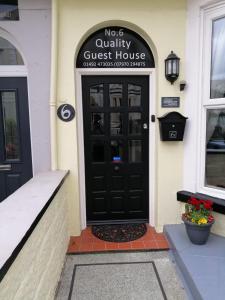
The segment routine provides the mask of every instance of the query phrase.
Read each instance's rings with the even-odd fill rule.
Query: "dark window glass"
[[[19,20],[19,19],[18,0],[0,0],[0,20],[13,20],[11,21]]]
[[[130,84],[128,84],[128,106],[133,107],[131,106],[136,106],[136,107],[141,105],[141,86]]]
[[[104,114],[102,113],[92,113],[91,126],[91,130],[92,134],[98,134],[96,135],[103,134],[104,134]]]
[[[104,142],[102,141],[94,141],[92,145],[92,158],[93,162],[104,162],[105,158],[104,157]]]
[[[129,143],[129,162],[134,162],[132,163],[141,162],[142,160],[142,142],[139,140],[130,140]]]
[[[225,188],[225,109],[211,109],[207,111],[207,118],[206,129],[207,127],[206,136],[206,160],[205,181],[206,185],[221,188]]]
[[[111,161],[116,162],[122,162],[123,158],[123,142],[119,140],[120,141],[116,140],[112,140],[111,143]]]
[[[5,159],[8,160],[15,159],[19,159],[20,157],[20,147],[19,143],[18,124],[17,120],[16,99],[16,93],[14,92],[2,92],[1,95],[2,101],[3,123],[4,128],[5,148]]]
[[[120,107],[122,104],[122,84],[109,84],[109,89],[110,105],[112,107]]]
[[[141,134],[141,113],[135,112],[131,112],[133,113],[129,113],[129,134],[139,134],[137,135]]]
[[[225,18],[221,18],[214,21],[213,22],[212,38],[211,71],[211,86],[210,97],[213,98],[224,98],[225,96],[225,54],[224,56],[225,50]]]
[[[110,125],[111,129],[111,135],[121,135],[122,133],[122,114],[120,113],[111,113],[110,115],[111,121]]]
[[[5,39],[0,37],[0,65],[24,65],[24,63],[22,58],[20,54],[17,50],[10,42]]]
[[[94,107],[103,107],[103,84],[99,84],[101,85],[96,85],[91,87],[90,90],[90,105]]]

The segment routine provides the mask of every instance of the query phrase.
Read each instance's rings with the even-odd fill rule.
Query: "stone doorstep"
[[[184,225],[183,223],[178,225],[168,225],[164,226],[164,232],[168,240],[172,254],[182,278],[191,295],[191,298],[195,300],[210,300],[208,299],[224,300],[225,294],[225,238],[219,235],[211,234],[206,245],[195,245],[190,242],[187,236]]]

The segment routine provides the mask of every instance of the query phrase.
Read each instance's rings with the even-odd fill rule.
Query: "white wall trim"
[[[116,69],[112,68],[108,69],[80,69],[75,69],[75,76],[76,98],[77,122],[78,146],[78,156],[79,178],[80,205],[81,225],[81,229],[85,229],[87,225],[86,218],[86,206],[85,183],[85,171],[84,148],[83,125],[83,118],[82,95],[82,79],[81,79],[83,75],[123,75],[145,75],[149,76],[149,211],[150,225],[155,226],[155,182],[156,175],[155,172],[156,167],[155,166],[155,123],[151,123],[150,116],[155,113],[156,90],[155,89],[155,69],[148,68],[144,69],[140,68],[141,69]]]
[[[23,66],[14,65],[10,66],[5,66],[1,65],[0,68],[0,77],[27,77],[28,73],[27,71],[27,67],[23,65]]]

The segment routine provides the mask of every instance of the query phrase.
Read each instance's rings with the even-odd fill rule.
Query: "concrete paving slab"
[[[199,300],[208,300],[213,298],[217,300],[225,300],[225,284],[224,286],[225,278],[225,238],[211,233],[208,242],[204,245],[194,245],[189,240],[185,230],[184,224],[180,224],[178,225],[165,225],[165,232],[171,247],[175,260],[194,299]]]
[[[177,275],[173,264],[167,252],[137,252],[119,253],[71,255],[67,256],[64,269],[62,273],[60,285],[55,300],[73,299],[80,300],[112,300],[116,299],[147,300],[169,299],[174,300],[183,300],[187,299],[186,293]]]

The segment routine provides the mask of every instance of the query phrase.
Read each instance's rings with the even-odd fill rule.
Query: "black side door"
[[[89,224],[100,223],[109,223],[134,221],[139,222],[148,221],[149,211],[149,190],[148,186],[149,176],[149,134],[148,130],[149,118],[149,76],[82,76],[83,103],[84,132],[85,162],[86,199],[87,215],[87,221]]]
[[[0,80],[0,201],[3,200],[15,191],[32,177],[32,165],[31,150],[30,137],[29,114],[28,104],[27,81],[26,77],[17,77],[19,78],[9,77],[5,78],[1,77]]]

